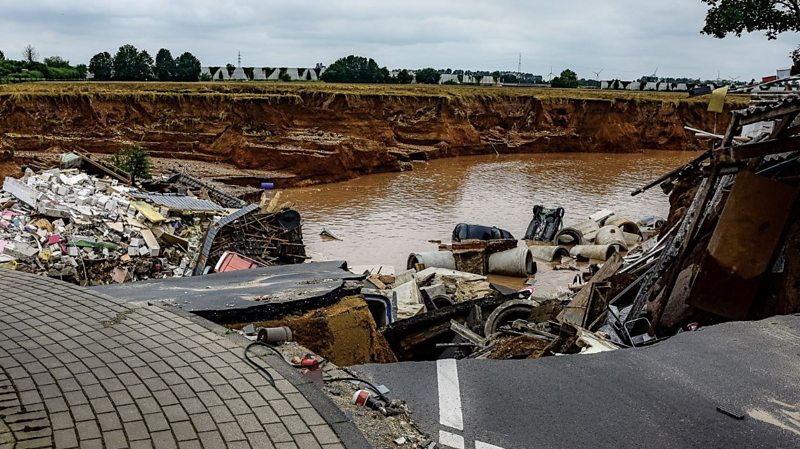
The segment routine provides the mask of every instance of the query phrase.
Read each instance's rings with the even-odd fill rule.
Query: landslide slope
[[[685,124],[713,131],[716,117],[706,111],[706,99],[689,100],[685,94],[456,86],[333,85],[313,83],[84,83],[41,83],[0,86],[0,149],[26,156],[76,149],[105,154],[136,144],[149,149],[162,166],[192,167],[204,176],[244,185],[265,178],[279,179],[284,186],[336,181],[374,172],[400,170],[403,160],[498,152],[632,152],[644,149],[696,150],[708,147],[682,128]],[[725,130],[728,113],[717,116],[716,130]],[[744,107],[746,99],[732,98],[733,108]]]

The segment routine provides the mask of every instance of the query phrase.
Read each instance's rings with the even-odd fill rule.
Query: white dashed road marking
[[[458,376],[457,363],[456,359],[443,359],[437,361],[437,371],[440,425],[461,431],[464,429],[459,380]],[[465,442],[463,436],[446,430],[439,430],[439,443],[444,446],[456,449],[465,449]],[[475,440],[475,449],[504,449],[501,447]]]
[[[437,361],[438,392],[439,398],[439,407],[440,423],[445,426],[461,431],[463,430],[463,420],[461,404],[461,399],[456,359],[443,359]]]

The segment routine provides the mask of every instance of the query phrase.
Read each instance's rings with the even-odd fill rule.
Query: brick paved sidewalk
[[[224,329],[197,317],[156,306],[124,304],[88,290],[52,279],[0,269],[0,449],[38,447],[79,448],[320,448],[369,447],[361,434],[317,388],[282,362],[270,356],[264,364],[277,381],[273,388],[263,374],[242,359],[245,340],[225,335]]]

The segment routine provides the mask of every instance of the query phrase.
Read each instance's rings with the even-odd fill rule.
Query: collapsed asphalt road
[[[359,373],[391,388],[391,397],[406,399],[417,423],[445,447],[486,449],[643,447],[652,448],[795,448],[800,446],[800,315],[771,318],[763,321],[727,323],[679,335],[648,348],[615,351],[592,355],[578,355],[514,361],[475,360],[401,363],[385,365],[365,365],[354,368]]]

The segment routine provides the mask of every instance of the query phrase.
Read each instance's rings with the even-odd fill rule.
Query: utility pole
[[[239,50],[238,55],[238,67],[241,67],[241,53]]]
[[[522,58],[522,54],[520,51],[519,55],[518,64],[518,68],[517,72],[518,76],[521,75],[521,66]]]

